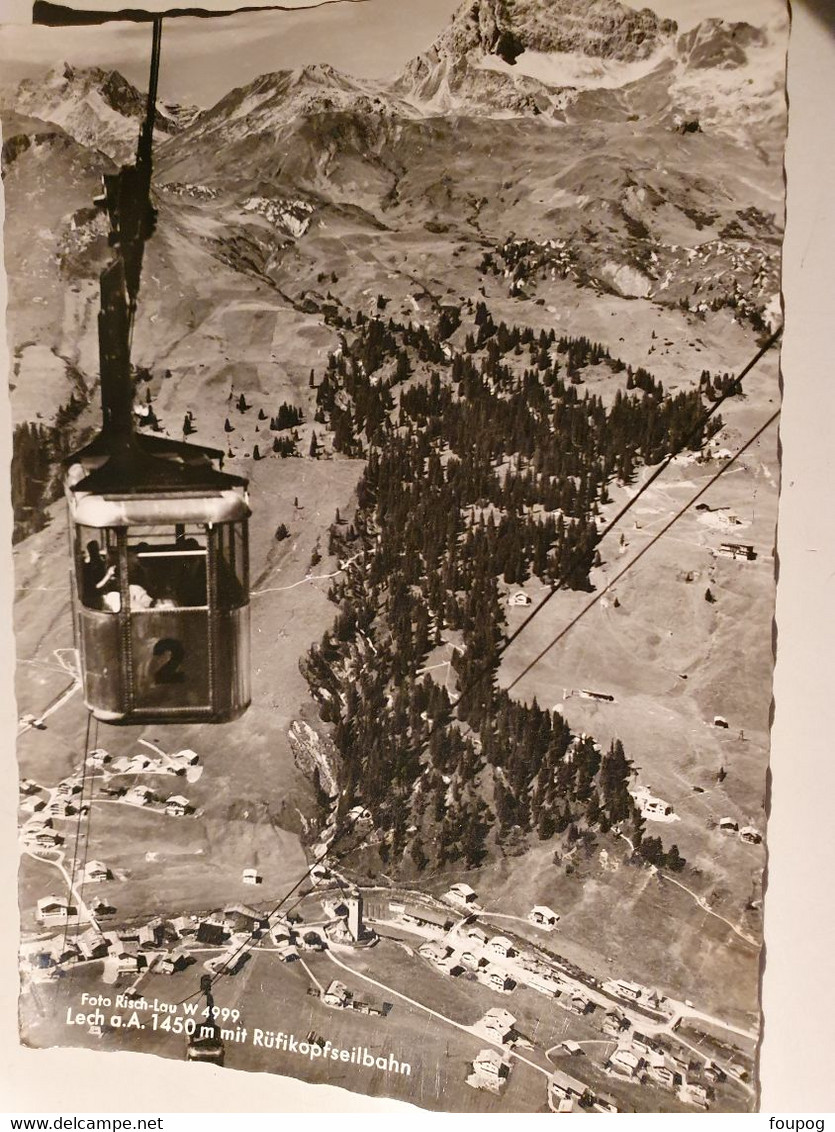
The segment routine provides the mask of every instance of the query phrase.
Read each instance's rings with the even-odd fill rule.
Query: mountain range
[[[330,290],[349,303],[392,289],[439,297],[460,290],[464,282],[447,276],[452,265],[502,280],[509,297],[539,302],[545,283],[654,303],[702,317],[719,310],[758,331],[775,320],[779,300],[778,253],[782,223],[783,55],[786,29],[709,20],[680,35],[675,22],[607,0],[467,0],[433,44],[388,81],[355,78],[322,63],[263,75],[204,109],[158,104],[154,189],[161,212],[160,233],[150,246],[142,300],[156,325],[137,324],[137,358],[175,368],[184,336],[177,322],[187,306],[194,335],[231,291],[256,282],[298,311],[319,309]],[[89,206],[100,174],[131,158],[146,97],[116,72],[59,65],[42,78],[24,80],[3,117],[10,339],[15,356],[14,419],[50,418],[69,391],[95,384],[97,276],[108,250],[102,221]],[[403,251],[384,260],[374,251],[382,233]],[[32,391],[28,363],[51,375]]]

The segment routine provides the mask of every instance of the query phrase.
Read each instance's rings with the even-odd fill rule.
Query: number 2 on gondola
[[[186,677],[182,667],[185,656],[185,650],[181,641],[173,638],[163,638],[157,641],[153,649],[153,655],[157,657],[167,656],[167,660],[156,670],[153,679],[155,684],[168,684],[183,683]]]

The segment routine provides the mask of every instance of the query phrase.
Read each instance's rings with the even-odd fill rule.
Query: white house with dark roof
[[[487,1012],[477,1025],[492,1040],[497,1041],[501,1044],[505,1044],[513,1038],[516,1019],[510,1012],[503,1008],[494,1007]]]
[[[504,936],[500,935],[492,938],[487,945],[488,949],[495,955],[504,958],[511,957],[515,952],[514,946],[511,940]]]
[[[322,994],[322,1001],[327,1005],[334,1007],[345,1007],[348,1001],[351,996],[345,984],[337,980],[333,980]]]
[[[478,894],[468,885],[460,882],[451,885],[445,896],[445,898],[461,906],[468,908],[475,908]]]
[[[487,968],[484,973],[485,979],[493,989],[497,990],[503,993],[509,993],[516,985],[511,976],[506,972],[495,967],[493,968]]]
[[[640,1077],[645,1064],[644,1060],[638,1052],[627,1046],[620,1046],[610,1056],[604,1067],[610,1072],[626,1078],[633,1079]]]
[[[586,1084],[561,1070],[555,1069],[549,1079],[549,1103],[551,1108],[560,1111],[570,1111],[570,1109],[561,1109],[560,1104],[564,1102],[568,1105],[578,1104],[589,1097],[589,1089]]]
[[[559,915],[547,906],[537,905],[532,908],[527,917],[530,922],[538,926],[550,929],[554,928],[560,919]]]
[[[83,872],[83,879],[85,883],[100,883],[105,881],[111,876],[110,871],[106,865],[100,861],[95,860],[87,862]]]
[[[65,923],[75,911],[66,898],[54,895],[50,895],[37,900],[36,918],[46,925]]]
[[[146,786],[138,784],[127,791],[123,798],[123,802],[137,806],[144,806],[153,801],[155,797],[152,790]]]

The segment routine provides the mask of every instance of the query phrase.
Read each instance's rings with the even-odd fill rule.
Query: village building
[[[570,995],[564,1006],[573,1013],[581,1016],[590,1013],[594,1010],[594,1006],[586,996],[580,992],[575,992]]]
[[[703,1072],[705,1077],[712,1082],[720,1082],[726,1079],[726,1074],[718,1064],[708,1059],[705,1063]]]
[[[718,825],[719,830],[724,833],[737,833],[739,830],[739,825],[735,820],[729,817],[724,817],[719,820]]]
[[[755,827],[749,826],[740,828],[738,835],[741,841],[748,844],[760,844],[762,840],[762,835]]]
[[[33,839],[36,846],[40,849],[48,850],[53,849],[63,843],[64,838],[51,829],[45,828],[36,832]]]
[[[344,1008],[352,996],[345,985],[337,980],[333,980],[322,994],[322,1001],[327,1005],[338,1008]]]
[[[163,974],[173,974],[185,969],[190,965],[195,962],[194,958],[183,951],[175,950],[160,957],[156,970]]]
[[[510,594],[507,598],[507,605],[513,607],[519,607],[530,606],[532,599],[525,592],[520,590]]]
[[[78,960],[82,956],[79,947],[75,940],[67,938],[66,940],[59,936],[53,943],[50,953],[55,964],[64,964]]]
[[[479,945],[484,946],[487,944],[488,937],[485,931],[474,924],[466,929],[465,933],[466,937],[472,940]]]
[[[137,784],[127,791],[123,798],[124,802],[132,805],[141,806],[147,805],[155,800],[155,796],[149,788],[140,784]]]
[[[268,918],[266,914],[240,902],[234,902],[224,907],[223,912],[224,922],[230,931],[239,930],[245,930],[250,933],[255,929],[267,926]]]
[[[263,880],[262,876],[256,868],[252,867],[249,868],[245,868],[242,873],[242,882],[245,884],[255,886],[262,884]]]
[[[678,1094],[679,1099],[688,1104],[705,1109],[709,1108],[709,1096],[705,1087],[697,1083],[690,1083],[684,1082],[679,1089]]]
[[[720,556],[727,557],[736,560],[740,559],[750,561],[756,560],[757,555],[753,544],[745,544],[729,542],[721,543],[716,553]]]
[[[141,773],[147,770],[152,765],[152,761],[149,757],[139,754],[130,757],[126,756],[121,756],[114,760],[111,768],[113,773],[122,774]]]
[[[208,919],[201,922],[198,926],[196,934],[196,942],[210,946],[219,946],[227,939],[228,933],[224,925]]]
[[[405,923],[410,923],[420,927],[440,930],[446,933],[452,927],[453,921],[448,914],[418,905],[413,904],[406,907],[400,918]]]
[[[188,766],[194,766],[198,764],[200,759],[199,755],[191,749],[184,749],[171,755],[170,758],[173,761],[182,763]]]
[[[533,907],[527,917],[530,922],[538,926],[553,929],[556,925],[560,918],[558,914],[546,906],[537,905]]]
[[[193,811],[188,799],[180,795],[176,795],[168,798],[165,803],[165,811],[167,815],[180,817],[185,816]]]
[[[645,1063],[640,1054],[627,1046],[617,1047],[603,1067],[608,1071],[614,1074],[631,1079],[639,1078]]]
[[[588,1086],[583,1082],[556,1068],[551,1075],[549,1082],[549,1105],[557,1111],[571,1111],[574,1106],[589,1102],[591,1098]]]
[[[494,954],[504,958],[509,958],[515,954],[513,943],[507,937],[501,936],[497,936],[490,940],[487,946]]]
[[[62,924],[75,914],[75,910],[65,898],[51,895],[37,900],[36,919],[46,925]]]
[[[140,959],[138,955],[122,950],[114,956],[116,970],[117,974],[132,974],[136,973],[140,970],[140,966],[144,966],[145,962],[144,957],[140,965]]]
[[[592,1106],[594,1110],[603,1113],[617,1113],[620,1111],[614,1098],[607,1094],[599,1092],[595,1094],[594,1101]]]
[[[461,965],[471,969],[476,969],[480,963],[484,963],[485,961],[478,958],[472,951],[466,950],[461,953],[460,958]]]
[[[508,993],[516,986],[515,982],[507,972],[499,970],[495,968],[488,968],[484,973],[488,982],[494,989],[504,993]]]
[[[603,990],[609,993],[630,1001],[637,1001],[641,997],[644,988],[641,985],[620,979],[606,981],[603,985]]]
[[[431,941],[422,945],[419,949],[419,954],[425,958],[437,964],[441,963],[450,954],[450,949],[438,941]]]
[[[646,1068],[648,1078],[665,1088],[672,1089],[675,1087],[675,1075],[671,1069],[662,1063],[658,1064],[649,1063]]]
[[[619,1011],[611,1011],[606,1013],[602,1025],[603,1032],[608,1035],[617,1038],[626,1030],[628,1030],[630,1025],[629,1021]]]
[[[531,972],[524,980],[530,988],[551,997],[558,997],[561,992],[561,985],[558,980],[551,976],[542,974],[538,972]]]
[[[104,863],[95,860],[87,862],[83,872],[83,879],[85,883],[99,883],[104,882],[110,878],[111,874],[109,869]]]
[[[76,810],[68,800],[56,797],[47,804],[46,811],[51,818],[64,819],[76,815]]]
[[[37,814],[46,809],[46,800],[37,795],[28,797],[21,805],[20,808],[24,813]]]
[[[634,1031],[631,1038],[631,1044],[633,1048],[646,1055],[652,1052],[659,1053],[663,1053],[662,1049],[656,1041],[638,1031]]]
[[[467,1082],[471,1087],[490,1090],[498,1093],[506,1082],[510,1074],[510,1062],[497,1051],[492,1049],[484,1049],[477,1054],[472,1063],[474,1073],[467,1078]]]
[[[156,919],[141,927],[138,934],[138,945],[143,950],[152,950],[159,947],[163,943],[164,933],[163,925],[160,920]]]
[[[480,1026],[492,1040],[496,1041],[500,1044],[506,1044],[514,1040],[516,1036],[515,1030],[516,1018],[508,1011],[503,1008],[496,1007],[490,1009],[481,1020]]]
[[[195,920],[188,916],[182,915],[171,920],[170,924],[177,937],[181,938],[187,935],[192,935],[196,934],[197,924]]]
[[[477,893],[468,885],[464,883],[458,882],[453,884],[445,895],[445,899],[457,904],[466,908],[472,909],[476,907],[477,897]]]
[[[85,960],[91,960],[105,957],[109,950],[109,941],[96,929],[92,927],[78,936],[76,941],[80,955]]]

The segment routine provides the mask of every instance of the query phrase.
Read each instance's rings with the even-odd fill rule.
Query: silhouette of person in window
[[[112,596],[111,591],[116,591],[115,595],[118,599],[117,563],[109,555],[107,559],[102,555],[99,543],[95,540],[89,540],[83,560],[82,579],[82,601],[87,608],[100,609],[104,606],[112,608],[111,604],[107,599]]]

